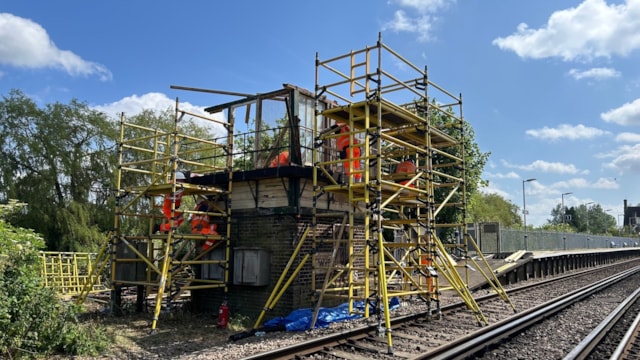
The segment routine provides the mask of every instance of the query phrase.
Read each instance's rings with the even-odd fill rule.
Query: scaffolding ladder
[[[377,314],[382,336],[386,338],[390,355],[393,351],[389,309],[392,298],[418,297],[426,301],[430,308],[435,303],[435,313],[440,313],[441,282],[454,289],[462,298],[481,324],[487,323],[468,288],[467,265],[454,260],[449,253],[454,246],[466,254],[466,237],[461,237],[461,242],[449,245],[438,237],[438,232],[447,233],[455,229],[465,234],[465,169],[464,126],[461,97],[453,95],[428,79],[427,71],[412,64],[383,43],[380,36],[376,44],[325,60],[316,55],[316,99],[326,98],[335,102],[335,106],[324,108],[318,103],[316,107],[314,163],[314,203],[327,194],[347,200],[349,204],[344,238],[332,240],[345,244],[347,257],[342,263],[331,261],[314,261],[312,286],[319,299],[341,299],[348,302],[350,313],[360,313],[365,317]],[[318,225],[331,215],[314,206],[312,224],[314,248],[320,248],[327,240],[318,230]],[[327,152],[322,149],[335,148],[340,138],[348,136],[348,149],[337,157],[337,151]],[[400,76],[382,69],[383,60],[395,65],[402,64],[403,71]],[[400,162],[412,160],[416,168],[410,172],[397,172]],[[405,234],[399,239],[390,239],[383,234],[390,231]],[[332,126],[326,129],[327,119],[332,120]]]
[[[163,306],[169,307],[189,290],[218,288],[228,292],[231,225],[233,118],[223,120],[190,112],[182,108],[176,98],[174,122],[171,130],[163,130],[130,122],[121,114],[114,233],[110,241],[112,297],[112,310],[120,306],[122,288],[135,288],[138,302],[144,299],[154,304],[151,328],[154,332]],[[187,135],[183,130],[189,119],[194,119],[208,126],[214,126],[226,133],[212,140]],[[216,231],[208,234],[192,233],[186,225],[190,216],[208,216],[216,226]],[[223,185],[202,185],[189,183],[192,177],[211,173],[225,173],[229,180]],[[223,268],[222,275],[215,278],[203,278],[192,271],[204,267]],[[206,201],[209,208],[205,211],[193,210],[198,201]]]

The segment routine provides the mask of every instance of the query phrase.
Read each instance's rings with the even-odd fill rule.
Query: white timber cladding
[[[289,205],[287,194],[289,185],[289,178],[274,178],[243,181],[234,181],[234,187],[233,210],[261,208],[271,208],[284,207]],[[318,198],[318,208],[322,209],[342,211],[348,211],[350,206],[346,195],[329,193],[323,195]],[[313,208],[313,200],[312,179],[299,178],[301,191],[299,194],[300,206],[303,208]]]

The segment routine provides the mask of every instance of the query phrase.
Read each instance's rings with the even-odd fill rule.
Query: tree
[[[501,196],[497,194],[488,194],[477,192],[471,196],[467,210],[467,221],[479,223],[484,222],[499,222],[501,226],[510,227],[517,227],[522,226],[522,220],[518,213],[519,209],[518,206],[505,199]]]
[[[0,201],[13,198],[29,204],[22,214],[9,219],[14,225],[33,229],[45,237],[48,250],[65,251],[95,251],[104,242],[104,233],[113,228],[115,178],[117,173],[117,148],[119,127],[116,121],[75,99],[66,104],[56,103],[41,107],[18,90],[14,90],[0,101]],[[128,119],[128,121],[164,134],[172,134],[175,129],[175,108],[157,112],[146,110]],[[197,123],[190,118],[181,120],[180,127],[181,134],[203,139],[215,139],[215,134],[213,130]],[[191,154],[206,161],[215,162],[223,156],[216,157],[214,150],[203,149]],[[124,134],[125,138],[135,137],[140,130],[131,128]],[[142,155],[126,151],[124,155],[131,161]],[[125,184],[141,179],[130,176],[122,179]],[[145,149],[151,149],[148,143],[139,145]],[[189,141],[185,140],[182,145],[188,146]]]
[[[148,109],[126,118],[123,113],[121,128],[123,133],[122,164],[140,164],[132,167],[149,171],[148,173],[133,171],[121,171],[120,188],[147,186],[155,181],[163,183],[170,180],[169,172],[172,164],[165,159],[174,159],[175,151],[174,145],[178,145],[178,171],[189,172],[198,172],[203,171],[195,164],[207,164],[206,169],[210,169],[214,166],[223,168],[226,164],[226,152],[219,147],[211,146],[210,142],[228,141],[225,134],[219,139],[213,127],[200,123],[189,117],[176,116],[175,107],[159,111]],[[127,205],[127,213],[144,214],[150,214],[156,210],[152,201],[160,201],[158,197],[141,197],[137,201],[129,202],[135,196],[122,194],[120,205]],[[125,233],[134,234],[147,234],[149,230],[149,223],[141,218],[127,217],[120,219],[119,229]],[[196,200],[185,197],[182,202],[183,208],[191,208],[196,205]]]
[[[269,165],[269,161],[278,156],[279,151],[288,151],[290,144],[290,133],[292,130],[289,125],[288,117],[285,113],[283,117],[276,119],[273,123],[269,122],[261,122],[257,125],[255,119],[251,119],[250,124],[250,129],[256,129],[236,137],[234,144],[236,150],[236,154],[234,158],[234,169],[245,171],[263,167]]]
[[[112,171],[115,166],[114,143],[116,132],[112,122],[103,114],[91,109],[87,105],[72,99],[69,104],[53,103],[41,108],[18,90],[14,90],[0,102],[0,184],[3,199],[14,198],[30,204],[24,215],[11,218],[13,224],[27,228],[31,228],[44,235],[49,249],[66,250],[93,250],[102,239],[103,220],[110,212],[107,196],[103,193],[112,186]]]
[[[15,227],[4,220],[7,215],[20,215],[19,211],[24,205],[11,200],[8,205],[0,205],[0,330],[0,358],[14,359],[19,358],[36,358],[36,355],[47,355],[56,353],[97,355],[101,351],[105,349],[108,343],[103,331],[78,324],[76,315],[77,311],[72,305],[63,303],[53,291],[45,286],[41,276],[41,260],[37,252],[45,246],[42,237],[31,230]]]
[[[456,177],[464,177],[464,184],[467,201],[478,192],[479,187],[487,184],[481,177],[485,165],[490,155],[490,152],[482,152],[475,140],[475,132],[469,123],[455,117],[451,111],[439,112],[431,116],[430,120],[433,126],[453,137],[458,141],[461,146],[456,146],[446,150],[448,153],[460,158],[464,159],[464,169],[460,166],[450,166],[442,168],[448,175]],[[439,217],[439,222],[448,223],[459,223],[465,221],[462,217],[462,213],[457,211],[457,207],[450,206],[443,209]],[[451,159],[445,156],[434,154],[432,162],[436,168],[439,165],[451,165]],[[445,198],[450,189],[444,188],[437,188],[434,195],[437,203]],[[461,192],[457,192],[449,201],[451,203],[462,203]],[[440,179],[436,176],[434,182],[447,182],[447,179]],[[448,228],[444,232],[452,232],[456,229]],[[434,98],[432,102],[435,106],[436,102]],[[447,238],[446,234],[442,238]]]
[[[566,216],[563,223],[561,204],[559,204],[550,211],[551,219],[547,219],[547,225],[543,228],[548,229],[555,229],[559,231],[588,233],[597,234],[615,234],[614,230],[616,225],[616,219],[611,215],[606,213],[599,204],[589,207],[583,204],[576,207],[567,207],[565,214]]]

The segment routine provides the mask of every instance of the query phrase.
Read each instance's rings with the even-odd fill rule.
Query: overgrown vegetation
[[[497,194],[486,194],[478,192],[470,197],[469,205],[467,211],[467,221],[471,223],[498,222],[503,226],[508,227],[518,227],[522,226],[522,219],[518,213],[519,209],[517,205]]]
[[[6,220],[15,226],[32,229],[43,236],[48,251],[62,251],[96,252],[104,240],[104,234],[112,229],[115,200],[114,196],[116,173],[118,158],[117,145],[119,138],[119,121],[75,99],[66,104],[58,102],[41,106],[19,90],[14,90],[0,100],[0,203],[6,203],[7,199],[15,199],[29,204],[21,213]],[[168,109],[164,111],[147,110],[126,118],[126,122],[163,133],[172,132],[175,122],[175,110]],[[197,123],[189,118],[180,123],[181,132],[187,135],[207,139],[214,138],[214,130]],[[127,160],[132,161],[139,160],[133,152],[126,152]],[[141,133],[126,133],[127,138],[145,135]],[[121,180],[126,184],[130,179],[125,177]],[[201,154],[204,158],[213,154]]]
[[[76,306],[61,301],[53,290],[44,287],[40,274],[41,268],[38,253],[45,245],[42,237],[30,230],[13,226],[5,221],[6,217],[21,210],[25,205],[12,201],[5,205],[0,205],[0,357],[12,359],[42,357],[58,353],[73,355],[95,355],[107,348],[108,340],[101,330],[90,325],[79,324],[77,317],[79,310]]]

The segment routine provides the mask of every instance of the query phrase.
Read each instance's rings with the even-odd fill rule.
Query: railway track
[[[632,359],[636,359],[640,358],[640,309],[635,309],[636,315],[634,321],[629,325],[625,327],[624,325],[624,321],[621,321],[620,327],[626,330],[611,356],[611,360]],[[628,313],[634,313],[632,311]]]
[[[639,293],[637,290],[640,285],[640,266],[639,266],[598,281],[526,311],[462,338],[416,357],[414,359],[472,359],[476,358],[491,359],[529,358],[534,354],[536,359],[601,359],[610,358],[611,351],[607,349],[602,340],[609,330],[636,301]],[[545,335],[553,346],[548,348],[541,339]],[[559,333],[552,329],[560,329]],[[594,352],[597,347],[600,351]]]
[[[372,320],[368,324],[352,329],[317,338],[310,339],[305,342],[250,356],[244,359],[347,359],[351,360],[366,359],[412,359],[431,358],[437,355],[434,350],[443,351],[446,347],[461,341],[466,338],[473,337],[500,323],[513,321],[514,317],[526,313],[539,306],[593,283],[639,265],[639,259],[587,270],[522,286],[508,291],[510,299],[516,310],[493,293],[476,297],[481,310],[491,325],[487,327],[480,327],[474,315],[466,307],[465,303],[456,303],[443,306],[441,317],[436,317],[429,313],[420,313],[393,318],[392,323],[393,348],[389,349],[384,336],[380,332],[378,323]]]
[[[636,359],[640,358],[640,339],[639,335],[640,315],[640,288],[636,288],[636,290],[623,301],[586,337],[575,347],[573,351],[566,356],[565,359],[589,359],[593,360],[607,358],[613,360],[632,359]]]

